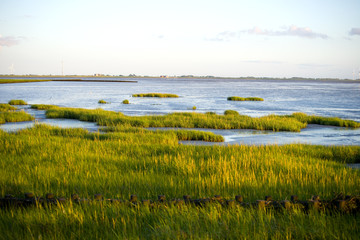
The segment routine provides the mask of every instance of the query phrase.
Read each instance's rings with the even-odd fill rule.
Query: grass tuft
[[[28,103],[23,100],[10,100],[8,103],[8,104],[13,105],[28,105],[26,104]]]
[[[106,101],[101,99],[101,100],[98,101],[99,104],[106,104],[110,103]]]
[[[138,94],[133,94],[132,97],[149,97],[166,98],[178,98],[179,96],[175,94],[161,93],[140,93]]]
[[[265,101],[261,98],[257,97],[245,97],[247,98],[235,96],[230,96],[232,97],[228,97],[227,100],[230,101]]]

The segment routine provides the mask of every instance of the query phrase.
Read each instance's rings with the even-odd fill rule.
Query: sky
[[[178,76],[184,75],[234,77],[281,77],[336,78],[348,79],[359,78],[360,66],[360,0],[354,0],[225,0],[61,0],[0,0],[0,74],[14,74],[91,75],[96,74],[157,76],[161,75]]]

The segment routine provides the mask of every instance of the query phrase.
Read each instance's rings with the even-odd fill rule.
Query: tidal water
[[[332,117],[337,117],[354,120],[360,122],[360,82],[324,81],[306,80],[302,81],[282,80],[268,80],[202,79],[184,79],[138,78],[136,83],[118,82],[48,82],[5,84],[0,84],[0,102],[5,103],[12,99],[22,99],[31,104],[50,104],[67,107],[75,107],[92,109],[101,108],[114,111],[118,111],[131,116],[137,115],[162,114],[173,112],[193,111],[191,107],[196,106],[196,112],[214,112],[221,114],[228,109],[236,110],[241,114],[256,117],[272,114],[282,115],[297,112]],[[299,133],[246,130],[210,130],[224,136],[227,144],[274,144],[303,143],[329,145],[360,145],[360,130],[352,130],[343,128],[314,125],[310,125]],[[25,106],[24,108],[36,117],[37,121],[64,127],[83,127],[93,131],[97,130],[96,125],[92,123],[84,123],[76,120],[46,119],[43,111],[32,110]],[[132,98],[133,93],[149,93],[150,92],[169,93],[178,94],[180,98]],[[241,102],[227,101],[228,96],[255,97],[262,97],[264,102]],[[4,130],[12,130],[33,125],[31,123],[4,124],[0,126]],[[100,99],[110,102],[110,104],[97,104]],[[125,99],[131,102],[127,105],[121,103]],[[128,80],[120,78],[117,80]]]

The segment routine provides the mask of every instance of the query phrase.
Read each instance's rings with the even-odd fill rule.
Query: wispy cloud
[[[349,35],[360,35],[360,28],[353,28],[349,31]]]
[[[0,47],[5,47],[3,46],[9,47],[19,44],[21,39],[24,39],[24,37],[4,36],[6,37],[4,37],[0,35]]]
[[[298,27],[294,25],[292,25],[277,31],[265,29],[261,29],[260,27],[254,27],[250,29],[243,30],[237,31],[225,31],[218,34],[214,37],[207,40],[216,41],[227,41],[240,38],[241,35],[248,34],[252,35],[273,36],[295,36],[305,38],[311,38],[309,39],[320,38],[325,39],[329,38],[329,36],[325,34],[312,31],[310,28],[306,27]]]

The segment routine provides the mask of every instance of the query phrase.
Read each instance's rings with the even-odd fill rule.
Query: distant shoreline
[[[117,83],[123,82],[132,83],[136,83],[139,81],[123,80],[92,80],[74,79],[29,79],[31,78],[25,79],[27,78],[19,79],[14,78],[12,79],[0,79],[0,84],[11,84],[22,83],[41,82],[51,82],[49,81],[58,82],[119,82]]]
[[[114,76],[106,75],[102,76],[84,75],[64,75],[66,76],[58,75],[0,75],[0,80],[3,79],[31,80],[52,81],[69,81],[104,82],[138,82],[135,80],[101,80],[104,79],[111,79],[115,78],[119,79],[162,79],[166,80],[179,79],[185,79],[218,80],[216,79],[223,80],[227,79],[232,80],[242,80],[249,81],[253,80],[255,81],[259,80],[264,81],[305,81],[328,82],[332,82],[355,83],[360,83],[360,79],[353,80],[351,79],[327,78],[311,78],[293,77],[289,78],[255,77],[227,77],[205,76],[195,76],[191,75],[173,76],[162,77],[160,76],[132,76],[112,75]],[[89,79],[83,79],[87,77]]]

